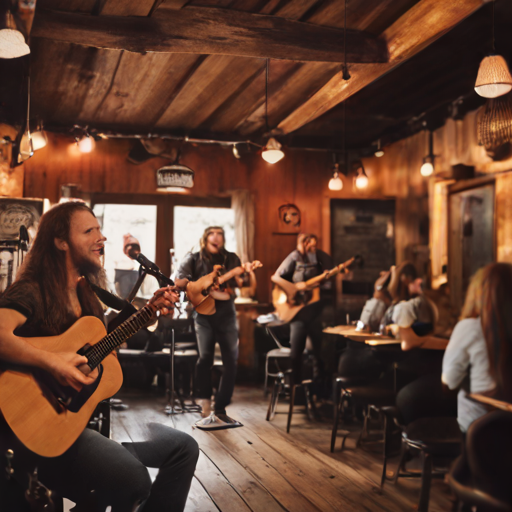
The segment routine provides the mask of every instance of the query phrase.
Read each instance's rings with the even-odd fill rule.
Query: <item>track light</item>
[[[382,150],[381,148],[381,141],[382,140],[378,139],[377,144],[377,149],[374,154],[375,156],[379,158],[385,155],[383,148]]]
[[[342,190],[343,186],[343,182],[339,176],[339,165],[340,164],[336,163],[334,165],[334,169],[333,176],[330,180],[328,186],[329,189],[333,191],[338,191]]]
[[[232,149],[233,154],[236,159],[240,159],[241,157],[237,147],[236,144],[233,144]]]
[[[277,163],[279,161],[284,157],[284,152],[280,149],[281,145],[275,138],[271,137],[268,141],[266,146],[263,149],[261,154],[263,159],[267,162],[271,164]]]
[[[95,144],[95,142],[93,138],[88,135],[84,135],[84,136],[78,143],[78,147],[81,153],[91,153],[94,148]]]

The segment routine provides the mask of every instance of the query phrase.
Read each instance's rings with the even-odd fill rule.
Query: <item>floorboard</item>
[[[259,388],[237,387],[232,405],[228,409],[228,414],[245,425],[241,428],[206,432],[191,427],[200,417],[198,413],[168,415],[164,413],[165,397],[123,390],[120,395],[129,409],[112,411],[111,436],[117,441],[141,441],[147,438],[147,423],[159,422],[191,434],[199,444],[201,453],[187,503],[186,512],[341,512],[399,512],[417,509],[421,480],[401,478],[396,486],[389,482],[381,490],[380,477],[382,466],[382,444],[378,442],[365,443],[362,447],[355,448],[359,424],[343,426],[354,432],[348,438],[342,453],[340,437],[334,455],[329,452],[332,420],[328,418],[331,409],[326,405],[322,410],[324,420],[310,422],[298,407],[293,418],[290,434],[286,433],[287,402],[278,404],[278,413],[271,423],[265,420],[267,401]],[[451,498],[447,485],[434,479],[432,486],[430,512],[451,511]],[[390,473],[396,470],[396,457],[389,465]],[[377,433],[371,438],[378,441],[379,437]]]

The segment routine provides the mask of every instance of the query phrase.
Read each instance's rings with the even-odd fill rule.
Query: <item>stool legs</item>
[[[268,421],[272,420],[274,416],[280,392],[284,386],[284,373],[279,373],[274,382],[272,393],[268,408],[266,419]]]

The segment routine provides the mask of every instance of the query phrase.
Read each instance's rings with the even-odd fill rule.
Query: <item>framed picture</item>
[[[44,203],[43,199],[6,198],[0,198],[0,241],[18,240],[21,225],[24,225],[27,229],[31,242],[37,231],[39,221],[43,213]]]
[[[300,232],[301,224],[301,213],[299,209],[295,204],[287,203],[279,206],[278,211],[278,226],[277,233],[284,234],[296,234]]]

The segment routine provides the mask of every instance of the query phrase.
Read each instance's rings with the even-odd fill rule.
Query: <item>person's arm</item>
[[[459,387],[468,374],[470,363],[470,356],[468,348],[474,338],[475,330],[472,324],[471,320],[463,320],[458,323],[454,329],[443,358],[442,369],[442,382],[450,389],[455,389]]]
[[[176,273],[176,280],[185,278],[190,281],[194,281],[194,257],[192,253],[187,253],[181,262],[178,269]]]
[[[416,335],[414,331],[411,327],[398,327],[398,331],[401,342],[401,348],[405,351],[417,348],[440,350],[445,350],[448,344],[448,340],[431,335],[421,336]]]
[[[79,391],[83,385],[92,384],[95,379],[83,373],[77,368],[87,363],[87,358],[74,352],[49,352],[30,343],[30,338],[22,338],[15,335],[14,331],[25,323],[27,318],[19,312],[12,309],[2,308],[0,312],[0,359],[9,363],[37,367],[49,372],[63,385],[68,385]]]

